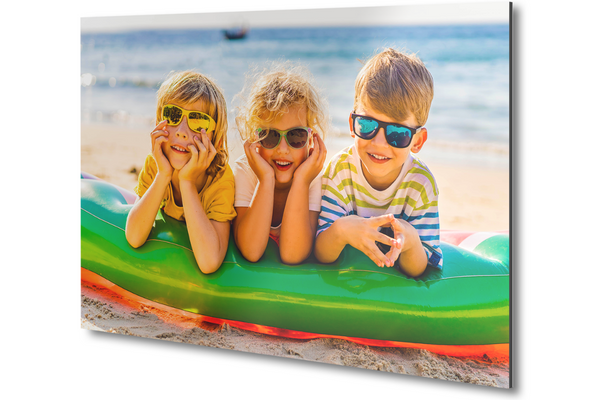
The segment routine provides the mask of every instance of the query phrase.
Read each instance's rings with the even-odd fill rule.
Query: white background
[[[3,235],[1,264],[2,392],[12,398],[52,397],[71,398],[226,398],[358,398],[479,399],[483,397],[550,398],[593,398],[597,384],[598,335],[598,224],[597,187],[599,131],[598,115],[598,7],[587,1],[520,0],[514,3],[514,34],[513,233],[515,240],[513,271],[514,329],[513,390],[504,390],[180,344],[91,332],[80,329],[79,264],[79,115],[80,17],[94,16],[329,7],[414,4],[408,1],[309,0],[293,5],[271,0],[208,2],[204,1],[104,0],[100,2],[40,1],[4,4],[0,33],[1,114],[4,119],[0,160],[4,206],[0,219]]]

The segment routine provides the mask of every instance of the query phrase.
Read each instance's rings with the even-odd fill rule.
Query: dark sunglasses
[[[289,146],[295,149],[299,149],[303,148],[307,145],[309,136],[313,131],[307,127],[296,127],[286,130],[279,130],[271,128],[258,128],[255,132],[257,139],[265,149],[275,149],[280,143],[283,136]]]
[[[380,128],[383,128],[385,133],[385,137],[389,145],[396,148],[405,148],[409,146],[412,140],[412,137],[423,127],[412,128],[396,123],[388,123],[369,117],[351,113],[353,133],[362,139],[369,140],[373,139],[377,134]]]

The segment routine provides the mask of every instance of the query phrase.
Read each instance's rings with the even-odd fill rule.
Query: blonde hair
[[[236,124],[243,140],[252,140],[255,129],[275,120],[287,113],[292,108],[296,106],[305,106],[307,113],[307,125],[324,139],[326,133],[329,127],[329,122],[326,102],[312,83],[312,77],[307,69],[299,65],[295,65],[290,62],[281,63],[277,62],[272,64],[260,72],[254,71],[247,76],[245,88],[236,97],[236,101],[241,101],[243,104],[237,108]]]
[[[157,93],[157,125],[162,119],[162,109],[164,105],[174,101],[186,104],[202,101],[206,105],[209,115],[216,121],[216,126],[211,140],[217,152],[211,164],[207,170],[207,174],[211,176],[215,176],[220,172],[224,170],[228,162],[227,132],[228,128],[227,115],[227,108],[225,99],[221,90],[216,84],[203,74],[193,71],[183,71],[181,72],[171,72],[167,78],[160,87]]]
[[[433,77],[419,58],[414,54],[404,53],[391,48],[387,48],[374,56],[364,64],[355,81],[355,87],[354,110],[361,103],[395,120],[400,121],[408,119],[411,113],[415,116],[419,126],[423,126],[427,120],[434,93]]]

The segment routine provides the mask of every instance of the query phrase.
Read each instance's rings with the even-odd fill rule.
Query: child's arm
[[[393,221],[392,226],[396,237],[402,236],[404,240],[401,253],[398,261],[402,270],[410,276],[417,276],[423,273],[428,265],[442,269],[442,254],[439,244],[439,237],[440,233],[439,226],[438,201],[439,192],[435,180],[428,170],[422,169],[423,173],[416,174],[412,179],[416,180],[421,187],[419,194],[412,193],[415,200],[414,206],[405,209],[407,220],[400,219]]]
[[[350,245],[361,251],[380,267],[390,267],[394,265],[393,253],[400,249],[401,245],[401,241],[390,237],[378,231],[378,227],[391,224],[394,219],[393,214],[387,214],[381,216],[369,218],[364,218],[354,215],[346,216],[335,220],[330,227],[320,233],[317,237],[315,245],[315,255],[320,262],[327,263],[332,263],[337,259],[346,245]],[[391,251],[384,255],[375,243],[376,241],[392,247]]]
[[[274,170],[256,151],[258,144],[247,142],[243,145],[250,166],[258,178],[259,182],[257,192],[252,202],[249,207],[236,207],[237,216],[234,221],[233,225],[235,242],[244,257],[252,262],[258,261],[263,255],[268,243],[270,228],[272,219],[275,182]]]
[[[132,247],[137,248],[143,245],[149,236],[166,189],[171,181],[173,169],[162,150],[162,143],[167,142],[168,133],[162,130],[166,125],[166,121],[163,121],[156,126],[151,135],[152,145],[152,153],[157,165],[157,174],[149,188],[139,200],[134,205],[128,214],[125,232],[127,241]]]
[[[391,223],[396,238],[401,237],[402,245],[398,260],[401,269],[408,275],[414,277],[421,275],[426,269],[428,259],[419,235],[416,229],[411,224],[404,220],[394,219]]]
[[[319,212],[309,210],[309,186],[322,169],[327,153],[325,145],[319,135],[315,134],[314,146],[309,156],[297,169],[294,173],[294,180],[286,201],[282,222],[280,238],[280,255],[283,262],[287,264],[298,264],[305,260],[312,252],[318,220]]]
[[[188,232],[195,259],[201,271],[206,274],[214,272],[220,267],[227,251],[229,232],[229,223],[209,220],[203,207],[196,186],[196,182],[206,180],[206,170],[211,164],[217,152],[203,129],[200,137],[194,136],[195,145],[189,145],[188,148],[192,155],[190,160],[179,172],[179,183]]]

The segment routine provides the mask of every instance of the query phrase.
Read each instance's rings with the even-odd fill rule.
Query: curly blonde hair
[[[237,115],[235,119],[238,130],[243,140],[252,140],[255,129],[273,121],[287,113],[291,108],[302,105],[306,107],[308,127],[318,134],[324,139],[329,126],[328,105],[314,85],[312,75],[305,67],[289,62],[282,63],[277,61],[258,73],[256,69],[247,76],[245,88],[235,98],[243,104],[237,108]]]
[[[410,113],[414,114],[419,125],[422,126],[426,123],[434,93],[433,77],[419,58],[414,54],[403,53],[390,47],[377,54],[365,63],[358,75],[355,82],[354,110],[361,102],[395,120],[402,121],[409,118]]]
[[[215,130],[212,136],[211,141],[217,152],[211,164],[207,170],[207,174],[211,176],[216,176],[219,172],[223,171],[228,163],[227,130],[228,130],[227,111],[227,106],[223,93],[219,86],[206,76],[198,72],[189,70],[191,71],[171,72],[165,81],[161,85],[157,93],[157,100],[156,121],[157,125],[162,119],[162,110],[163,106],[171,102],[177,102],[185,104],[193,103],[197,101],[203,102],[207,107],[207,113],[215,120],[216,124]]]

